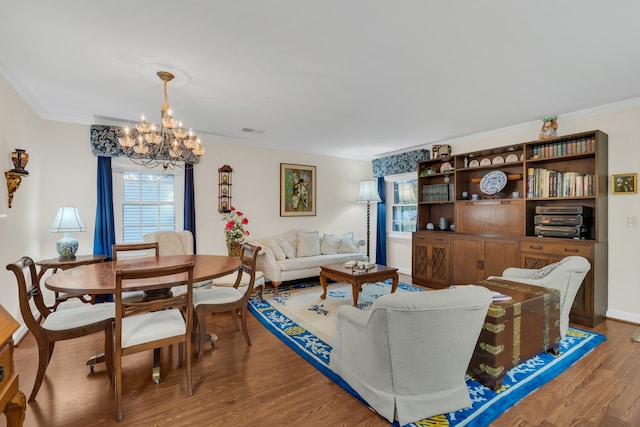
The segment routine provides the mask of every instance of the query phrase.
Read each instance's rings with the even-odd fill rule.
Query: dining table
[[[45,287],[55,292],[78,294],[86,294],[94,296],[114,294],[116,289],[116,271],[131,269],[146,269],[159,268],[184,264],[190,262],[194,262],[193,277],[194,283],[207,281],[227,275],[240,270],[241,262],[239,258],[219,255],[174,255],[168,256],[133,257],[86,265],[58,272],[49,276],[45,280]],[[171,291],[171,287],[187,284],[187,273],[158,278],[129,280],[123,283],[123,291],[143,291],[146,298],[150,299],[167,297]],[[154,354],[154,366],[152,378],[156,384],[160,382],[159,366],[160,360],[160,349],[155,349]],[[86,364],[91,366],[104,360],[104,355],[95,355]]]

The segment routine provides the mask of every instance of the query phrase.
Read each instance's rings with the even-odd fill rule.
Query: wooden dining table
[[[53,291],[76,294],[86,294],[94,296],[111,294],[115,292],[116,270],[136,269],[159,268],[194,262],[193,278],[194,283],[206,281],[227,275],[240,270],[241,262],[239,258],[226,256],[212,255],[177,255],[170,256],[125,258],[96,264],[84,265],[71,269],[58,272],[49,276],[45,280],[45,287]],[[161,298],[169,293],[171,287],[186,284],[187,280],[187,273],[159,278],[147,279],[129,280],[123,283],[123,291],[143,291],[148,298]],[[157,348],[154,352],[154,366],[152,376],[153,382],[160,383],[159,367],[161,355]],[[96,363],[104,361],[104,355],[95,355],[86,364],[92,366]]]

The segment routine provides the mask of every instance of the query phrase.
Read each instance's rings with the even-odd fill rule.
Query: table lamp
[[[79,216],[77,207],[67,206],[59,207],[59,209],[53,223],[50,228],[50,232],[64,233],[64,235],[56,244],[56,248],[59,255],[59,259],[74,259],[78,248],[78,241],[71,236],[71,232],[76,231],[86,231],[86,228]]]
[[[357,202],[367,203],[367,231],[366,250],[367,262],[371,261],[370,260],[369,256],[370,254],[370,202],[380,202],[382,201],[377,190],[377,181],[374,179],[367,179],[360,182],[360,187],[359,196]]]

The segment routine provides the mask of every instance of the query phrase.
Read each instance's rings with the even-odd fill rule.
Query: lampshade
[[[59,207],[57,214],[50,228],[50,232],[61,232],[86,231],[86,228],[79,216],[77,207],[68,206]]]
[[[57,241],[56,248],[59,255],[59,259],[74,259],[78,248],[78,241],[71,236],[71,232],[76,231],[86,231],[86,228],[79,216],[77,208],[78,207],[64,206],[59,208],[57,214],[50,228],[50,232],[61,232],[65,233],[63,237]]]
[[[377,188],[377,181],[374,179],[367,179],[360,182],[360,189],[358,199],[355,201],[360,202],[380,202],[382,201],[378,193]]]

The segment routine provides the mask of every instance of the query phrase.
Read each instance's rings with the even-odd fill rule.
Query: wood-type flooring
[[[151,379],[152,352],[128,356],[124,360],[123,403],[124,421],[116,424],[113,386],[109,383],[103,363],[91,374],[85,363],[89,356],[101,351],[103,335],[99,334],[64,342],[58,342],[36,401],[28,404],[25,426],[214,426],[389,426],[387,422],[314,368],[270,333],[250,314],[248,324],[253,346],[247,347],[241,332],[235,329],[228,314],[218,314],[209,317],[208,326],[220,336],[213,351],[208,346],[201,361],[193,361],[194,396],[186,397],[185,370],[177,368],[177,348],[163,350],[162,371],[163,381],[157,386]],[[640,344],[629,339],[639,326],[607,319],[594,329],[609,339],[557,378],[523,400],[492,423],[496,427],[640,426]],[[37,365],[37,349],[33,337],[29,334],[19,343],[14,355],[21,390],[28,396],[34,381]],[[0,416],[0,426],[6,426],[6,419]],[[405,275],[400,281],[411,281]]]

